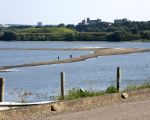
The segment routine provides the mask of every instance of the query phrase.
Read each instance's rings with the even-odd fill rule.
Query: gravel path
[[[150,120],[150,101],[148,100],[146,101],[134,102],[130,103],[126,103],[113,105],[102,107],[96,108],[89,110],[82,111],[71,113],[67,113],[60,115],[50,116],[46,116],[43,118],[39,118],[39,120]]]

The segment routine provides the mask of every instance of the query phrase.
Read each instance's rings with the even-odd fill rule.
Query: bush
[[[68,95],[65,96],[65,99],[77,99],[79,98],[90,97],[103,95],[106,93],[103,91],[97,92],[82,90],[84,89],[77,89],[73,88],[72,90],[69,90]]]
[[[146,82],[144,83],[140,86],[138,87],[141,89],[150,88],[150,82]]]
[[[2,40],[10,41],[11,40],[17,40],[18,38],[18,36],[14,33],[9,31],[5,31],[2,36]]]
[[[117,91],[116,87],[112,86],[111,86],[107,88],[106,93],[117,93]]]

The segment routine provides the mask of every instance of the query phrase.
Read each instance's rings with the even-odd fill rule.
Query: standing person
[[[72,55],[70,55],[70,60],[72,57]]]

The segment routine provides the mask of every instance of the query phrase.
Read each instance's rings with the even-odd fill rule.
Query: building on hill
[[[18,27],[23,25],[20,24],[6,24],[2,26],[9,27]]]
[[[79,25],[95,25],[99,23],[101,23],[101,19],[94,20],[90,20],[90,18],[88,18],[85,20],[86,19],[82,20],[83,21],[78,24]]]
[[[0,28],[6,28],[10,26],[6,24],[0,24]]]
[[[2,26],[4,25],[0,24],[0,28],[4,27]]]
[[[42,27],[42,25],[43,27],[42,22],[38,22],[37,25],[38,27]]]
[[[114,24],[122,24],[126,22],[127,22],[129,21],[125,18],[121,19],[118,19],[114,20]]]

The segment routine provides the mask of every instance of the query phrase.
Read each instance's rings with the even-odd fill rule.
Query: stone
[[[127,93],[122,93],[121,97],[124,99],[127,99],[129,97]]]
[[[59,104],[56,103],[54,104],[52,104],[51,107],[51,111],[62,111],[66,108],[65,107],[63,103],[57,103]]]

